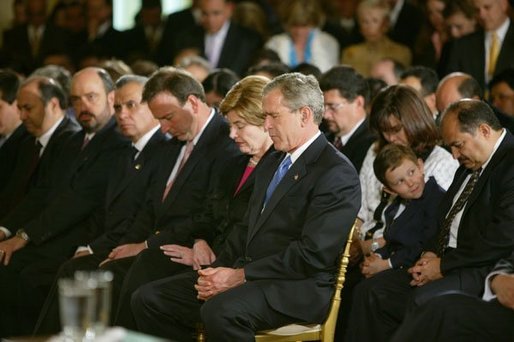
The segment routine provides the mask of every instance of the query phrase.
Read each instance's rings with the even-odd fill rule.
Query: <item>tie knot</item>
[[[286,158],[283,159],[279,167],[279,169],[284,170],[286,170],[291,166],[292,162],[289,154]]]

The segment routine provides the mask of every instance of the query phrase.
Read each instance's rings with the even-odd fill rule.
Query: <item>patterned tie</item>
[[[81,150],[84,150],[89,143],[90,141],[89,137],[86,135],[84,138],[81,148]]]
[[[491,43],[489,47],[489,63],[488,65],[487,72],[490,79],[494,74],[495,69],[500,49],[500,44],[498,36],[496,32],[492,32],[491,37]]]
[[[283,159],[275,173],[267,189],[264,204],[265,207],[268,201],[271,197],[276,188],[284,176],[287,172],[292,163],[290,156],[287,156],[287,157]]]
[[[338,137],[336,136],[333,143],[334,147],[336,147],[337,151],[338,149],[340,152],[343,147],[344,146],[342,142],[341,137]]]
[[[481,167],[479,169],[472,172],[471,176],[457,200],[451,208],[448,214],[442,224],[442,227],[439,233],[438,240],[438,255],[441,256],[443,255],[449,241],[449,235],[451,226],[454,219],[457,214],[462,210],[468,199],[479,177],[481,171]]]
[[[188,141],[185,147],[184,155],[183,156],[176,173],[173,179],[169,181],[164,191],[162,199],[163,203],[166,198],[173,185],[174,182],[182,169],[186,163],[192,152],[194,147],[194,145],[193,141]]]

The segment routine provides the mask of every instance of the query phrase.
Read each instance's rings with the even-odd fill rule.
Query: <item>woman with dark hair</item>
[[[232,71],[228,69],[222,68],[224,69],[217,69],[212,71],[202,82],[206,96],[206,101],[209,106],[215,107],[219,107],[221,102],[232,87],[235,83],[239,81],[239,76]]]
[[[362,205],[358,216],[363,222],[361,229],[361,238],[365,237],[364,233],[377,226],[377,221],[381,221],[381,213],[375,218],[375,212],[381,201],[382,186],[373,173],[373,162],[377,154],[386,144],[393,143],[408,146],[424,161],[425,169],[425,180],[432,176],[443,189],[447,190],[452,181],[454,173],[460,164],[452,158],[451,154],[438,145],[440,138],[438,130],[428,107],[421,96],[413,89],[407,86],[398,85],[388,87],[377,95],[373,102],[369,120],[371,128],[377,133],[378,139],[376,143],[370,147],[363,163],[360,174],[362,193]],[[380,238],[380,228],[370,234],[375,238]],[[362,244],[364,253],[368,252],[370,243]]]

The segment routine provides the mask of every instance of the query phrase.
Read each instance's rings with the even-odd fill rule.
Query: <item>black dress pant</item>
[[[137,290],[132,297],[132,309],[139,330],[145,333],[152,334],[178,341],[190,341],[194,338],[195,322],[203,321],[208,341],[254,341],[255,331],[275,328],[284,325],[297,321],[297,319],[284,315],[274,310],[268,305],[264,294],[256,281],[250,281],[215,296],[203,303],[196,298],[197,293],[194,288],[197,278],[196,272],[186,272],[173,277],[163,279],[144,285]]]
[[[478,298],[465,295],[453,294],[438,297],[431,300],[408,315],[391,340],[393,342],[414,341],[421,342],[444,341],[490,341],[501,342],[514,341],[514,311],[501,305],[497,300],[486,302]]]

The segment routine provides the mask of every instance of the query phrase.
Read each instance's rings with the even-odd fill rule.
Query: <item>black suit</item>
[[[483,281],[490,267],[500,259],[508,256],[514,248],[514,183],[512,179],[514,172],[514,138],[508,131],[505,137],[480,176],[465,206],[459,226],[456,248],[445,253],[440,259],[440,267],[443,278],[428,283],[414,290],[408,285],[412,277],[404,270],[392,270],[383,272],[358,285],[355,290],[353,305],[354,310],[351,314],[348,335],[350,341],[365,340],[388,339],[403,319],[407,308],[412,309],[441,294],[458,291],[475,296],[480,295],[483,290]],[[453,201],[466,176],[467,170],[461,166],[457,171],[453,182],[441,203],[439,221],[439,227],[452,206]],[[437,238],[431,243],[427,244],[425,250],[434,252],[437,248]],[[412,296],[412,301],[406,300]]]
[[[117,30],[111,25],[102,35],[98,35],[92,40],[86,43],[82,48],[81,52],[93,52],[101,57],[112,58],[121,58],[124,52],[123,49],[123,34]]]
[[[375,134],[370,130],[367,118],[364,122],[362,122],[355,132],[351,136],[346,143],[339,151],[346,155],[353,164],[357,171],[359,172],[368,150],[371,145],[376,139]],[[328,137],[329,141],[334,141],[335,137],[332,135]]]
[[[164,41],[164,31],[158,42],[154,42],[154,47],[149,40],[145,32],[145,27],[141,25],[137,25],[133,28],[122,32],[124,48],[123,54],[124,58],[130,62],[141,59],[151,60],[158,63],[165,58],[162,55],[163,51],[162,51],[165,46],[170,45],[169,41]],[[167,65],[171,64],[171,60],[169,60]]]
[[[54,53],[62,53],[66,51],[66,44],[69,38],[68,33],[62,29],[49,24],[45,28],[42,35],[37,55],[33,55],[27,25],[20,25],[4,32],[3,49],[6,54],[23,66],[23,71],[28,74],[36,68],[40,66],[45,56]]]
[[[486,67],[486,53],[484,44],[485,38],[485,33],[482,29],[478,31],[457,40],[452,44],[447,61],[446,65],[443,69],[445,74],[457,71],[468,73],[476,79],[483,89],[486,89],[485,73]],[[514,67],[514,26],[511,21],[501,48],[497,61],[494,73],[496,75],[506,69]]]
[[[9,317],[0,319],[10,328],[7,332],[28,334],[32,331],[34,321],[59,265],[73,254],[77,246],[85,244],[89,235],[86,223],[95,211],[99,209],[107,187],[107,179],[106,175],[113,166],[120,149],[127,143],[116,130],[114,117],[93,137],[84,149],[80,150],[84,137],[84,132],[77,132],[60,155],[56,157],[64,162],[71,162],[71,167],[47,198],[30,197],[38,200],[26,204],[22,203],[18,206],[16,215],[11,214],[5,221],[5,226],[13,232],[20,228],[24,228],[30,238],[30,242],[22,249],[14,253],[9,265],[0,267],[0,305],[3,309],[2,314]],[[24,216],[22,208],[29,208],[29,204],[39,206],[39,212],[33,216]],[[39,191],[43,192],[46,181],[41,179]],[[58,169],[48,170],[48,177],[56,176],[51,171],[59,173]],[[54,167],[60,167],[57,162]],[[1,333],[6,333],[4,328]]]
[[[20,147],[25,139],[30,139],[31,135],[27,131],[24,125],[20,124],[9,137],[0,147],[0,194],[7,184],[11,181],[14,171],[16,165],[20,155],[19,151]],[[0,217],[4,217],[1,213]],[[1,208],[4,205],[0,205]]]
[[[360,31],[358,24],[357,19],[355,19],[355,24],[352,29],[348,30],[340,24],[340,18],[335,18],[337,19],[327,20],[322,29],[324,31],[330,34],[337,39],[341,50],[348,46],[360,43],[364,40]]]
[[[460,294],[452,294],[434,298],[406,317],[404,321],[391,340],[396,342],[417,340],[421,342],[438,341],[514,341],[514,312],[501,304],[496,299],[487,302],[477,297]],[[492,271],[507,274],[514,274],[514,253],[510,258],[500,260]]]
[[[224,42],[222,48],[216,68],[228,68],[240,75],[244,75],[251,63],[256,53],[262,44],[261,40],[258,34],[235,23],[231,22]],[[205,32],[202,27],[197,26],[187,31],[183,30],[181,36],[177,38],[175,54],[184,49],[191,48],[196,48],[202,53],[204,53],[204,40]]]
[[[101,234],[88,243],[94,254],[66,261],[60,268],[56,279],[67,277],[73,277],[75,270],[96,270],[100,262],[104,260],[112,249],[117,246],[120,240],[133,221],[138,210],[144,203],[145,195],[149,185],[160,163],[163,150],[163,145],[167,139],[159,129],[153,135],[134,161],[131,147],[121,151],[117,162],[109,173],[109,179],[105,198],[102,210],[96,211],[88,227],[93,234]],[[35,333],[41,335],[56,334],[60,329],[58,313],[57,290],[57,282],[55,281],[41,311]]]
[[[391,39],[412,49],[420,32],[424,19],[424,14],[417,6],[412,4],[407,0],[406,0],[399,13],[396,23],[392,26],[388,35]]]
[[[240,341],[253,340],[254,331],[273,327],[295,321],[321,322],[325,318],[333,291],[334,275],[339,254],[343,248],[349,231],[356,216],[360,201],[360,192],[357,174],[347,159],[336,151],[323,136],[319,136],[294,163],[279,184],[263,210],[262,209],[266,190],[284,154],[279,152],[270,154],[268,158],[261,160],[262,166],[256,175],[255,188],[248,208],[246,229],[237,229],[240,234],[231,237],[214,266],[226,266],[245,269],[246,283],[221,293],[207,301],[201,308],[201,313],[210,341],[227,340]],[[143,286],[132,296],[132,307],[139,330],[181,341],[189,339],[194,323],[200,319],[200,307],[193,285],[197,274],[193,272],[170,278],[166,278]],[[259,320],[263,315],[270,319],[267,324]],[[255,313],[249,317],[246,312]]]
[[[209,187],[218,181],[223,166],[232,158],[240,153],[233,141],[229,137],[229,130],[227,122],[216,112],[213,117],[202,133],[189,158],[180,171],[174,181],[171,189],[163,202],[163,196],[169,176],[185,143],[173,138],[169,143],[169,147],[161,159],[165,161],[161,166],[147,192],[147,200],[143,207],[139,210],[133,223],[119,242],[119,245],[146,241],[149,247],[138,256],[119,259],[108,263],[102,268],[111,270],[115,274],[113,285],[113,308],[117,308],[117,302],[123,286],[129,294],[134,290],[133,286],[148,277],[159,277],[168,274],[174,274],[179,270],[188,269],[185,265],[173,263],[158,249],[162,245],[171,243],[191,247],[199,233],[204,230],[204,226],[196,223],[204,219],[202,214],[206,205]],[[130,272],[129,280],[124,283],[126,272]],[[135,259],[137,261],[132,268]]]
[[[73,120],[65,116],[53,133],[38,162],[34,165],[35,139],[23,129],[17,128],[25,137],[19,144],[17,151],[11,151],[11,162],[6,161],[6,168],[11,164],[12,169],[4,171],[12,171],[12,176],[5,180],[5,185],[0,193],[0,223],[8,227],[11,225],[12,216],[20,216],[23,220],[37,214],[45,200],[65,177],[71,166],[71,162],[69,158],[64,159],[60,156],[63,150],[67,149],[72,136],[80,130],[80,126]],[[24,202],[24,198],[29,191],[31,193],[30,198],[34,198],[36,194],[41,198],[46,198],[39,201],[39,205],[30,205],[22,204],[22,208],[16,209],[19,204]],[[32,200],[28,199],[24,203]]]

